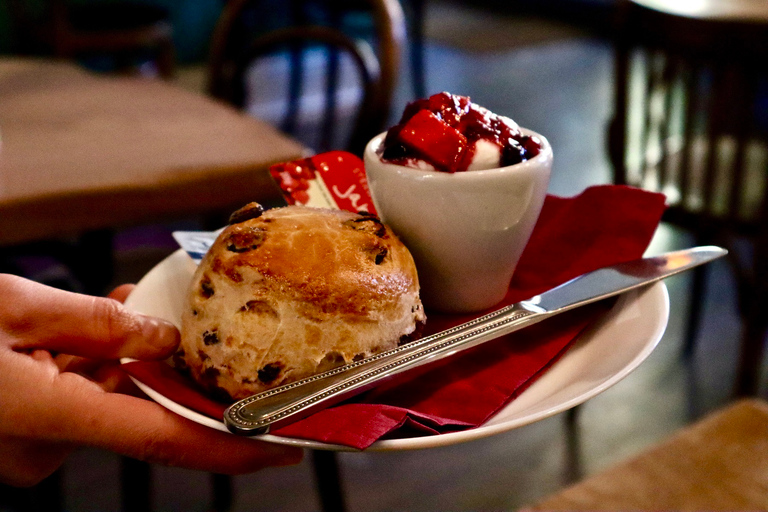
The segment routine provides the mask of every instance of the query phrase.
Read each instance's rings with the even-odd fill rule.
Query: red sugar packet
[[[358,157],[345,151],[331,151],[300,160],[276,164],[270,167],[270,174],[280,187],[288,204],[296,204],[324,208],[340,209],[354,212],[365,211],[376,214],[366,178],[363,161]]]

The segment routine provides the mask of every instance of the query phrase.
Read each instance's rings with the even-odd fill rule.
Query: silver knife
[[[400,373],[438,360],[490,340],[534,324],[566,311],[642,287],[726,255],[727,251],[719,247],[705,246],[667,253],[654,257],[640,259],[603,268],[587,273],[537,296],[502,308],[466,323],[386,352],[245,398],[231,405],[224,413],[224,423],[231,432],[244,435],[258,435],[291,423],[374,387]]]

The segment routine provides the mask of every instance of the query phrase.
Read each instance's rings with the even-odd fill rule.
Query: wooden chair
[[[768,469],[768,460],[765,456],[765,445],[768,440],[768,402],[756,399],[743,399],[724,406],[692,424],[681,428],[665,439],[634,456],[540,500],[536,503],[521,509],[531,511],[605,511],[628,510],[642,511],[663,510],[764,510],[766,505],[765,476]]]
[[[299,25],[281,27],[265,33],[262,27],[248,22],[254,8],[258,8],[260,2],[252,0],[233,0],[226,5],[212,37],[208,71],[208,90],[211,95],[241,108],[248,108],[248,98],[258,98],[258,103],[265,104],[272,100],[286,106],[281,119],[277,120],[267,112],[258,112],[259,117],[273,120],[286,132],[291,134],[315,150],[348,149],[360,154],[367,140],[385,128],[397,75],[400,37],[398,33],[402,18],[389,12],[392,2],[388,0],[372,2],[376,7],[378,58],[367,42],[344,33],[333,23],[323,25],[302,23],[308,18],[298,16]],[[356,89],[361,95],[350,123],[350,137],[341,139],[334,131],[343,121],[343,99],[355,94]],[[249,80],[246,74],[252,65],[263,65],[266,73]],[[314,101],[323,103],[312,121],[310,110],[301,108]],[[285,82],[278,82],[279,77],[285,77]],[[339,16],[337,11],[331,18]]]
[[[768,227],[767,208],[768,171],[768,13],[723,13],[724,3],[717,6],[722,12],[665,12],[657,0],[625,1],[619,6],[615,36],[615,113],[609,128],[609,151],[616,183],[633,185],[666,193],[669,206],[663,220],[690,230],[697,244],[721,244],[729,248],[737,279],[743,326],[737,394],[753,394],[757,388],[768,318]],[[690,352],[697,334],[706,269],[699,269],[694,275],[686,352]]]
[[[42,12],[32,12],[26,0],[11,0],[10,5],[16,32],[18,52],[29,54],[48,54],[62,58],[74,58],[94,56],[108,56],[114,60],[115,68],[120,71],[136,71],[138,61],[144,58],[154,62],[157,74],[164,79],[173,78],[175,68],[175,50],[172,38],[172,28],[167,10],[154,5],[138,2],[108,2],[72,3],[68,0],[44,0]]]

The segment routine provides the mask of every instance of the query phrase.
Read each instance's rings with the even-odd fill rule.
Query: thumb
[[[130,311],[116,299],[95,297],[60,290],[15,276],[0,274],[0,295],[9,299],[0,312],[0,331],[10,335],[10,345],[17,350],[45,349],[62,353],[97,359],[116,359],[122,357],[134,357],[140,359],[158,359],[167,357],[174,351],[179,342],[179,331],[169,322]]]

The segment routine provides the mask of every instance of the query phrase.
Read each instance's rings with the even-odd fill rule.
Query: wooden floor
[[[667,280],[671,302],[671,322],[658,348],[638,369],[619,384],[581,406],[574,430],[569,430],[564,414],[495,437],[445,448],[395,453],[350,453],[339,456],[349,511],[457,511],[514,510],[536,501],[574,481],[630,457],[707,412],[730,402],[740,326],[733,301],[733,279],[724,262],[710,265],[710,288],[704,300],[706,323],[692,359],[681,358],[682,325],[688,306],[688,275]],[[531,44],[509,43],[482,49],[433,37],[427,49],[428,92],[444,90],[471,96],[474,101],[548,136],[556,155],[550,192],[561,195],[574,195],[590,185],[610,181],[606,152],[605,133],[611,105],[611,50],[607,42],[574,32],[563,38],[548,37]],[[236,477],[233,511],[308,511],[320,509],[308,460],[297,467],[265,470],[255,475]],[[66,509],[73,512],[119,510],[118,458],[111,454],[85,449],[74,455],[65,466]],[[155,510],[205,511],[211,509],[209,475],[189,471],[156,467],[153,472]],[[155,252],[124,251],[121,262],[121,280],[135,280],[163,255],[163,247]],[[663,225],[648,252],[653,253],[689,245],[687,236]],[[452,17],[436,9],[427,15],[440,20],[440,26],[429,26],[427,34],[450,30],[450,22],[461,24],[466,12]],[[414,96],[405,72],[394,107],[399,110]]]

